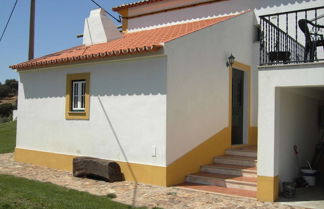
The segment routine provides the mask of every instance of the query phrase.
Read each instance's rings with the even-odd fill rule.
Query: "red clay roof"
[[[161,1],[165,1],[163,0],[143,0],[141,1],[136,2],[125,4],[123,4],[119,6],[112,8],[113,11],[118,11],[125,8],[133,7],[145,4],[148,4]]]
[[[124,34],[121,38],[105,43],[98,44],[87,46],[82,45],[45,56],[15,65],[10,66],[10,68],[20,70],[32,69],[51,66],[52,65],[62,65],[70,63],[83,62],[91,60],[115,56],[156,51],[163,48],[163,43],[173,40],[199,30],[234,17],[238,15],[231,15],[209,19],[186,23],[146,30]]]

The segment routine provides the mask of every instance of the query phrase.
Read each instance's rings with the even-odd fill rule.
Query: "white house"
[[[286,15],[285,23],[278,23],[282,12],[310,8],[309,17],[315,18],[323,13],[321,0],[300,1],[217,0],[145,0],[113,8],[123,16],[123,33],[119,32],[101,9],[93,10],[85,21],[83,45],[11,66],[19,72],[20,78],[18,105],[19,114],[15,160],[71,171],[73,157],[78,156],[88,156],[112,160],[118,162],[127,180],[166,186],[176,185],[184,182],[209,184],[233,188],[228,192],[245,190],[260,200],[273,201],[277,198],[279,179],[290,180],[293,176],[292,171],[285,170],[292,162],[291,158],[279,162],[277,154],[286,152],[278,148],[293,145],[294,130],[277,132],[290,139],[280,146],[280,137],[276,137],[278,121],[294,120],[292,115],[278,114],[275,107],[276,98],[283,97],[281,107],[290,107],[290,103],[298,99],[294,92],[298,91],[298,96],[310,93],[320,101],[317,89],[284,89],[277,95],[277,87],[320,86],[324,84],[324,64],[320,62],[287,64],[285,60],[277,57],[281,46],[271,40],[289,40],[286,35],[279,39],[279,32],[290,36],[296,35],[294,17]],[[225,159],[210,169],[199,171],[201,166],[213,163],[213,157],[225,155]],[[312,147],[319,136],[315,134],[318,128],[315,124],[303,135],[312,134],[314,141],[306,146]],[[289,49],[289,57],[294,58],[293,52],[306,38],[300,38]],[[278,17],[259,20],[260,16],[279,12]],[[267,24],[274,28],[274,38],[266,35]],[[305,105],[296,108],[313,108],[315,104],[305,99]],[[258,144],[258,164],[256,173],[254,153]],[[275,53],[275,59],[270,62],[268,55],[271,51]],[[233,54],[236,60],[232,64],[228,59]],[[299,140],[301,146],[309,142]],[[309,113],[300,113],[301,119]],[[244,150],[245,145],[253,151]],[[232,165],[234,160],[241,165]],[[320,51],[316,58],[322,56]],[[239,178],[237,173],[244,175]]]

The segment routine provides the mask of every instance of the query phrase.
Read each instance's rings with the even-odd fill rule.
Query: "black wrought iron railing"
[[[279,13],[260,16],[260,32],[259,36],[260,40],[260,65],[273,65],[295,63],[302,63],[324,61],[324,6],[313,8]]]

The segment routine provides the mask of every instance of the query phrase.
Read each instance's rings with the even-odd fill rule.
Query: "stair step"
[[[256,191],[257,178],[251,177],[245,177],[229,175],[221,174],[215,174],[203,172],[192,174],[186,176],[186,182],[191,183],[207,185],[211,185],[224,187],[229,188],[243,189],[252,191]]]
[[[246,147],[231,149],[227,149],[225,152],[225,154],[230,155],[242,156],[251,157],[257,157],[257,153],[256,146],[250,146]]]
[[[257,161],[256,157],[237,156],[235,155],[225,155],[223,156],[219,156],[214,158],[214,163],[227,164],[234,165],[249,166],[254,167],[257,165]]]
[[[206,185],[190,183],[184,183],[180,185],[178,185],[178,187],[186,189],[197,190],[201,191],[217,193],[219,194],[232,196],[241,197],[245,197],[255,199],[256,197],[256,191],[245,190],[241,189],[230,188],[215,186],[210,185]]]
[[[230,175],[248,177],[257,177],[257,172],[256,167],[247,166],[235,165],[226,164],[214,163],[215,164],[206,165],[202,166],[201,169],[202,172],[210,173],[214,173]]]

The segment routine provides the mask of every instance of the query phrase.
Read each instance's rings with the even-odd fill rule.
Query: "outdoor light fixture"
[[[227,68],[228,67],[233,65],[235,60],[235,57],[231,54],[228,58],[227,62],[226,63]]]

